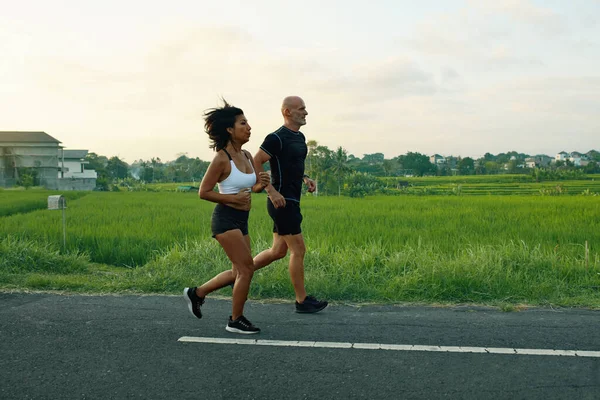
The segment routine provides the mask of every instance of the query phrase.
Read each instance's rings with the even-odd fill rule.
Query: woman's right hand
[[[234,195],[231,195],[231,200],[226,204],[229,206],[236,209],[243,211],[249,211],[251,206],[251,188],[245,188],[241,190],[241,191]]]

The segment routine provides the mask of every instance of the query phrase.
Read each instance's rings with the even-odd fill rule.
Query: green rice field
[[[476,175],[470,176],[428,177],[393,178],[381,178],[383,182],[394,188],[399,181],[405,185],[398,194],[435,195],[538,195],[600,195],[600,175],[587,175],[583,179],[546,182],[534,182],[532,177],[528,175]]]
[[[589,195],[544,194],[434,195],[377,196],[362,198],[304,196],[302,201],[303,231],[307,245],[306,278],[309,292],[334,300],[343,301],[514,304],[550,304],[600,306],[600,197]],[[104,292],[178,293],[183,286],[200,283],[230,266],[223,252],[210,236],[210,220],[213,204],[199,200],[195,193],[161,192],[68,192],[66,216],[67,249],[62,249],[62,212],[46,210],[47,191],[20,191],[0,190],[0,288]],[[258,272],[253,281],[251,296],[255,298],[290,298],[293,292],[287,274],[287,258]],[[272,225],[266,211],[264,194],[254,195],[249,231],[254,254],[270,246]]]

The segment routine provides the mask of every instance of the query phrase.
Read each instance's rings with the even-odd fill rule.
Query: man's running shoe
[[[328,303],[327,301],[321,301],[317,300],[314,296],[307,296],[303,302],[298,304],[297,300],[295,304],[297,314],[298,313],[315,313],[320,311],[327,307]]]
[[[230,332],[244,334],[255,334],[260,332],[259,328],[255,326],[243,316],[241,316],[233,321],[230,315],[229,321],[225,329]]]
[[[183,292],[184,297],[188,305],[188,309],[194,316],[198,318],[202,318],[201,307],[204,303],[205,297],[199,297],[196,293],[196,287],[192,287],[190,288],[185,288]]]

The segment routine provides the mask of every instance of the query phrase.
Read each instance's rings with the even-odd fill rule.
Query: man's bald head
[[[297,96],[288,96],[283,99],[281,110],[284,120],[284,125],[289,128],[295,131],[299,131],[300,127],[306,124],[306,115],[308,115],[304,101],[301,97]]]
[[[282,106],[281,105],[282,113],[285,109],[289,109],[297,107],[304,102],[303,101],[299,96],[288,96],[283,99]]]

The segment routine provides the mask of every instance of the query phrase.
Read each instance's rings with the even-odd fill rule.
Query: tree
[[[465,158],[460,159],[457,166],[459,171],[459,174],[464,175],[469,175],[473,173],[474,169],[474,161],[473,159],[469,157],[465,157]]]
[[[585,155],[587,155],[589,159],[593,161],[600,162],[600,152],[596,151],[597,150],[591,150]]]
[[[319,189],[324,188],[326,189],[329,182],[329,176],[328,172],[331,167],[333,163],[333,152],[326,146],[317,146],[313,152],[314,157],[312,160],[312,166],[314,173],[314,179],[319,182]]]
[[[587,174],[593,174],[600,173],[600,163],[598,162],[591,161],[591,162],[587,164],[584,168],[584,172]]]
[[[348,159],[347,151],[340,146],[333,155],[333,160],[331,168],[332,172],[336,178],[338,185],[338,196],[341,196],[341,188],[342,182],[346,174],[351,170],[347,165]]]
[[[17,185],[25,187],[25,189],[29,189],[30,187],[35,186],[40,184],[38,169],[34,167],[19,167],[16,174],[17,180]]]
[[[163,166],[162,163],[161,159],[159,157],[153,158],[155,157],[151,158],[152,172],[152,182],[154,182],[158,179],[160,181],[160,177],[163,175],[161,170],[159,169],[157,174],[157,169]],[[157,177],[158,174],[158,178]]]
[[[121,160],[116,156],[112,156],[108,161],[106,166],[106,170],[108,174],[113,180],[118,179],[124,179],[128,177],[128,167],[129,167],[127,163]]]
[[[139,178],[145,182],[151,182],[152,178],[152,168],[149,167],[149,163],[146,161],[141,160],[139,164],[140,168],[140,171]]]
[[[20,179],[19,184],[25,188],[26,190],[28,189],[34,185],[34,176],[30,174],[24,174],[20,176]]]
[[[488,174],[496,174],[499,172],[500,168],[500,167],[497,162],[493,161],[488,161],[486,162],[485,163],[485,170],[486,170]]]
[[[511,159],[507,164],[507,169],[508,173],[513,174],[517,173],[518,171],[518,161],[515,159]]]
[[[108,174],[106,170],[106,167],[108,163],[108,158],[104,156],[101,156],[93,152],[89,152],[91,153],[86,154],[85,159],[88,163],[84,165],[84,169],[95,170],[99,178],[106,178]]]
[[[396,171],[397,167],[397,163],[396,159],[391,159],[393,160],[384,160],[382,165],[383,171],[385,176],[390,176],[395,175],[394,172]]]
[[[485,163],[486,164],[483,158],[481,158],[476,161],[475,162],[475,174],[479,175],[483,175],[487,173],[487,171],[485,167]]]
[[[363,157],[362,161],[368,164],[383,164],[384,160],[384,154],[382,153],[374,153],[372,154],[364,154]]]
[[[318,145],[317,141],[313,140],[308,140],[307,143],[308,154],[307,159],[307,165],[308,163],[306,170],[308,175],[311,176],[315,176],[315,172],[313,168],[313,163],[314,163],[316,167],[315,156],[316,158],[315,152]]]
[[[484,161],[488,162],[493,161],[491,162],[496,161],[496,157],[492,154],[488,152],[486,153],[485,153],[483,158],[484,160]]]
[[[369,195],[376,194],[377,192],[385,190],[385,185],[377,178],[369,174],[361,172],[354,171],[346,176],[343,194],[352,197],[362,197]]]
[[[178,153],[177,156],[178,156],[174,163],[180,164],[184,164],[188,162],[190,160],[187,156],[187,152],[182,152],[184,153]]]
[[[432,164],[427,156],[417,152],[408,152],[406,155],[397,157],[399,161],[405,170],[412,170],[414,175],[421,176],[428,173],[435,174],[436,170],[436,166]]]

